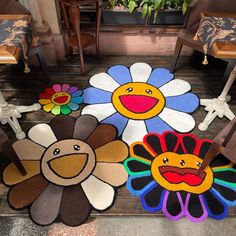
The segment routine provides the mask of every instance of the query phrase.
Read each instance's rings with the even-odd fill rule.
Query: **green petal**
[[[216,178],[215,180],[214,178],[214,182],[221,185],[226,186],[227,186],[231,187],[236,188],[236,183],[229,182],[221,180]]]
[[[230,171],[236,172],[236,169],[228,167],[229,168],[222,168],[218,169],[218,168],[214,170],[213,168],[213,172],[217,172]]]
[[[123,162],[125,163],[123,164],[125,169],[129,175],[134,176],[149,174],[151,174],[150,170],[137,172],[134,172],[129,169],[128,164],[129,161],[135,161],[143,163],[150,166],[150,163],[145,161],[138,158],[135,158],[131,157],[127,159]]]
[[[51,111],[52,114],[55,115],[59,115],[61,111],[61,106],[58,105],[54,107]]]
[[[69,105],[64,105],[62,106],[61,107],[61,113],[65,115],[67,115],[71,113],[71,109],[67,106]]]

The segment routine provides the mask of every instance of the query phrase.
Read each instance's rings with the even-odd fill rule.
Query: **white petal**
[[[42,123],[44,124],[39,124],[34,126],[29,130],[28,135],[31,140],[45,147],[47,147],[49,146],[53,143],[57,141],[57,140],[51,128],[48,124],[46,124]]]
[[[173,80],[172,80],[168,83],[159,88],[161,92],[162,92],[165,97],[172,96],[176,96],[181,95],[189,91],[191,88],[190,84],[187,82],[179,79],[175,79]]]
[[[103,120],[116,112],[116,111],[112,104],[110,103],[107,103],[103,104],[97,104],[89,105],[83,108],[82,112],[81,113],[82,115],[87,114],[89,114],[95,116],[99,121]]]
[[[130,68],[130,70],[133,82],[146,82],[148,79],[152,71],[152,70],[151,66],[145,63],[137,63],[133,64]]]
[[[91,77],[89,81],[90,85],[91,85],[97,88],[107,91],[112,92],[116,90],[120,85],[110,76],[106,73],[100,73]]]
[[[195,121],[191,115],[168,108],[164,108],[162,112],[159,115],[159,117],[174,129],[177,131],[182,132],[188,132],[195,128]]]
[[[93,176],[91,176],[83,182],[81,184],[84,191],[89,201],[92,205],[95,208],[99,210],[104,210],[110,206],[113,202],[113,201],[115,194],[113,187],[105,183]]]
[[[132,120],[130,119],[123,133],[122,138],[127,144],[130,144],[136,141],[142,141],[144,136],[148,133],[147,132],[146,126],[144,121],[140,120]]]

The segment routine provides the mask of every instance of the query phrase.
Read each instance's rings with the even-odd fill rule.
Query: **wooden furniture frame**
[[[22,50],[20,47],[10,46],[0,46],[0,64],[18,64],[19,61],[22,55]],[[29,57],[35,55],[36,55],[38,61],[44,76],[44,78],[43,76],[44,81],[49,82],[49,78],[48,69],[42,52],[42,48],[41,46],[37,46],[35,47],[31,46],[28,51],[28,55]],[[32,21],[32,17],[29,15],[24,14],[22,15],[0,15],[0,19],[8,19],[15,20],[24,19],[30,22]]]
[[[96,46],[96,50],[97,56],[98,58],[100,56],[99,41],[99,37],[101,18],[101,12],[102,4],[101,0],[60,0],[60,4],[62,9],[62,13],[66,27],[68,35],[68,39],[69,55],[72,56],[73,54],[73,49],[77,49],[79,53],[80,61],[80,68],[81,74],[85,73],[83,52],[84,48],[93,44],[97,45]],[[95,35],[88,33],[81,32],[80,21],[80,6],[83,4],[96,4],[96,26]]]
[[[176,65],[183,45],[190,47],[198,51],[203,52],[202,46],[199,41],[194,41],[193,38],[198,28],[202,16],[202,14],[209,15],[209,12],[213,16],[227,16],[236,17],[236,0],[198,0],[193,6],[189,8],[185,19],[184,28],[179,31],[177,40],[174,52],[174,55],[171,63],[170,70],[173,73],[175,70]],[[213,45],[212,50],[209,51],[209,54],[215,57],[223,59],[228,62],[224,77],[225,82],[227,80],[234,66],[235,60],[234,55],[229,55],[231,50],[230,51],[231,45],[229,44],[226,45],[221,43],[215,42]],[[223,48],[227,49],[222,52]],[[226,57],[226,50],[228,54]],[[216,55],[217,49],[218,51]]]
[[[21,139],[25,138],[25,134],[22,130],[19,124],[18,119],[19,118],[21,118],[21,113],[23,113],[35,111],[39,110],[41,108],[40,104],[34,104],[30,106],[17,106],[9,104],[6,102],[0,90],[0,121],[3,125],[8,123],[12,128],[16,135],[17,139]],[[5,64],[14,64],[18,63],[19,60],[22,53],[22,49],[20,47],[8,46],[3,46],[1,47],[0,48],[0,63]],[[48,81],[49,80],[47,68],[43,58],[43,54],[41,52],[40,47],[32,47],[29,51],[29,56],[34,55],[36,55],[38,59],[45,76],[46,81]],[[31,16],[29,15],[0,15],[0,19],[14,19],[12,20],[25,19],[31,22]]]
[[[235,116],[233,112],[230,109],[228,104],[229,98],[228,93],[234,82],[236,78],[236,43],[220,42],[214,42],[212,46],[212,55],[217,58],[220,58],[226,60],[230,60],[227,70],[231,69],[231,73],[221,93],[218,98],[210,99],[201,99],[200,104],[205,107],[205,109],[208,113],[204,120],[200,123],[198,127],[201,131],[205,131],[213,120],[217,117],[223,118],[225,115],[229,120],[233,120]],[[203,12],[201,14],[201,18],[208,16],[228,17],[232,17],[236,18],[236,14],[217,13]]]

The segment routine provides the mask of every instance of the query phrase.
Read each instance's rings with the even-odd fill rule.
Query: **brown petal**
[[[63,192],[61,205],[60,212],[62,222],[70,226],[78,226],[83,223],[87,220],[89,216],[91,211],[91,207],[89,202],[81,186],[82,185],[74,185],[76,186],[65,187]]]
[[[104,145],[112,141],[116,138],[117,134],[117,132],[116,128],[110,125],[106,124],[100,124],[88,138],[86,141],[90,146],[95,149]]]
[[[48,183],[40,174],[35,176],[34,176],[18,184],[12,188],[9,192],[8,199],[10,204],[13,208],[20,209],[25,207],[31,204],[46,187]]]
[[[51,128],[53,131],[57,139],[58,140],[69,139],[73,137],[74,128],[75,124],[75,120],[73,117],[69,116],[59,116],[55,118],[54,118],[50,123]]]

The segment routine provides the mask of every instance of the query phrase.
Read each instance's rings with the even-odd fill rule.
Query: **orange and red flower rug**
[[[56,117],[48,124],[39,124],[32,127],[28,133],[28,138],[18,141],[13,144],[13,148],[20,159],[27,172],[25,176],[21,175],[12,163],[5,168],[3,172],[3,180],[5,184],[11,187],[8,194],[8,201],[11,208],[19,210],[25,208],[29,208],[29,214],[31,218],[36,224],[43,225],[50,225],[58,219],[70,226],[77,226],[86,221],[92,210],[104,211],[113,205],[116,194],[116,189],[121,186],[126,182],[128,175],[122,163],[128,156],[128,146],[122,141],[117,139],[117,130],[114,126],[106,124],[99,124],[96,118],[90,115],[84,115],[75,119],[69,116],[62,116]]]
[[[228,207],[236,205],[236,170],[231,162],[222,155],[219,155],[204,171],[201,175],[197,175],[198,170],[207,151],[212,141],[205,139],[201,140],[190,134],[178,134],[174,132],[166,132],[161,135],[156,133],[151,133],[146,135],[142,142],[137,142],[132,144],[130,150],[131,157],[126,160],[124,164],[129,176],[127,183],[127,187],[131,194],[140,198],[143,208],[150,212],[162,211],[170,220],[177,220],[185,216],[193,222],[199,222],[209,217],[216,219],[224,219],[228,214]]]

